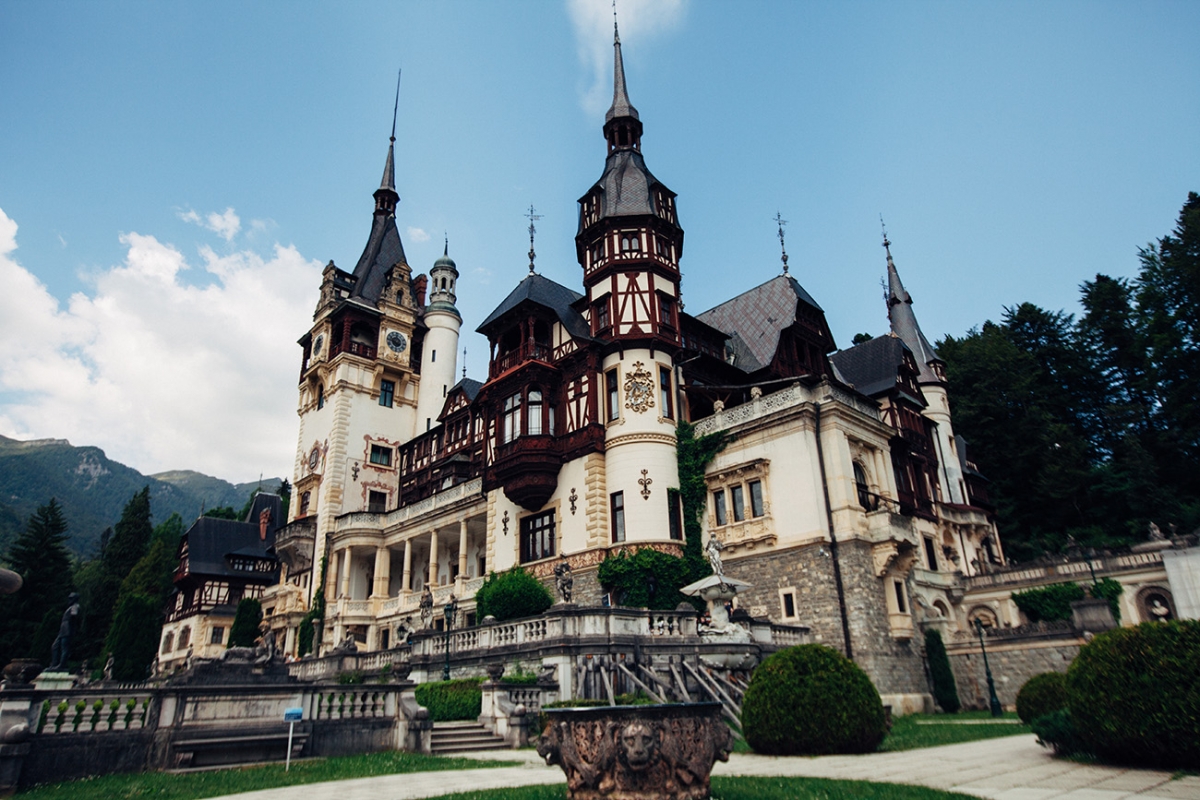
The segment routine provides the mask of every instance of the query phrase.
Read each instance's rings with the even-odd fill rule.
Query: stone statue
[[[262,632],[258,640],[258,645],[256,649],[256,654],[255,663],[262,664],[270,663],[276,659],[278,655],[276,636],[275,632],[264,622],[260,628]]]
[[[352,633],[347,633],[344,639],[337,645],[333,648],[333,652],[339,654],[354,653],[358,652],[357,643]]]
[[[434,600],[430,589],[429,584],[425,584],[419,604],[419,608],[422,625],[422,629],[427,630],[432,627],[432,621]]]
[[[1149,533],[1148,540],[1158,542],[1167,540],[1166,538],[1157,524],[1152,521],[1148,525]]]
[[[395,644],[398,646],[407,644],[414,630],[411,623],[412,619],[409,615],[397,625],[396,632],[396,639]]]
[[[112,680],[113,674],[113,670],[115,658],[113,654],[110,652],[103,668],[103,678],[106,682]],[[157,655],[155,661],[157,663]]]
[[[573,587],[573,577],[571,567],[564,554],[561,558],[560,562],[555,566],[554,571],[556,587],[563,603],[570,603],[572,599]]]
[[[51,665],[47,669],[47,673],[65,670],[67,660],[69,656],[71,640],[77,630],[81,613],[78,594],[73,592],[68,596],[68,606],[62,616],[58,635],[54,641],[52,647]]]
[[[705,554],[714,575],[721,581],[722,585],[726,584],[720,553],[726,547],[716,538],[715,534],[711,534],[705,549]]]

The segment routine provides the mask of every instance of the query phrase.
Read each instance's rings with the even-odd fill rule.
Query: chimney
[[[428,278],[425,274],[420,274],[413,280],[413,295],[417,308],[423,308],[426,303],[426,293],[428,282]]]

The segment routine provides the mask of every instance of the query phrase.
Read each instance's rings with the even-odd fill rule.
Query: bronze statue
[[[47,668],[47,672],[64,671],[69,656],[71,640],[77,630],[81,611],[78,594],[73,592],[68,596],[68,606],[62,616],[58,635],[54,641],[52,647],[51,665]]]
[[[571,567],[564,554],[559,562],[554,568],[556,587],[563,603],[570,603],[572,599],[573,587],[573,577]]]

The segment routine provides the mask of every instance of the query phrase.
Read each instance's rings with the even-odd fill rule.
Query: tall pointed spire
[[[890,242],[885,227],[883,227],[883,245],[887,254],[888,290],[887,294],[888,314],[891,331],[904,342],[913,353],[918,364],[920,383],[944,383],[942,361],[921,330],[912,308],[912,298],[902,284],[890,250]]]
[[[614,93],[612,105],[606,115],[606,122],[618,117],[631,117],[635,120],[639,118],[637,110],[631,104],[628,95],[624,70],[621,46],[614,4]]]
[[[399,198],[395,189],[394,149],[396,124],[398,109],[398,99],[401,73],[398,71],[397,85],[394,105],[393,120],[386,161],[379,189],[375,192],[376,206],[376,213],[394,214]]]

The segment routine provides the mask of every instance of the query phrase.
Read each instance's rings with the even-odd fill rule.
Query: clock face
[[[401,353],[407,348],[407,340],[403,333],[396,331],[388,331],[386,338],[387,346],[396,353]]]
[[[309,455],[308,464],[310,470],[315,470],[319,462],[320,452],[318,447],[314,446]]]

